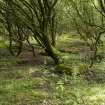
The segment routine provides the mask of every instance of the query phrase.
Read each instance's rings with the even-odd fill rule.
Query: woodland
[[[105,0],[0,0],[0,105],[105,105]]]

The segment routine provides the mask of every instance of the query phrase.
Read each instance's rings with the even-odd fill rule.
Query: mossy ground
[[[105,85],[104,78],[105,74],[104,68],[105,64],[104,60],[100,63],[96,63],[92,70],[89,71],[89,73],[85,71],[86,67],[86,62],[84,58],[85,54],[84,55],[83,51],[85,52],[83,48],[86,47],[83,42],[78,36],[64,35],[58,39],[57,47],[60,49],[66,50],[68,52],[66,53],[62,53],[62,59],[64,60],[63,69],[70,68],[71,72],[72,70],[72,75],[62,74],[58,74],[52,71],[56,68],[52,64],[50,58],[44,57],[40,55],[35,56],[34,58],[29,51],[28,54],[26,51],[21,54],[17,59],[17,57],[13,57],[9,54],[8,50],[5,49],[5,46],[2,41],[0,44],[0,97],[0,105],[104,105],[105,101]],[[102,81],[102,83],[100,79],[103,75]],[[47,61],[50,60],[50,62]],[[58,68],[61,69],[63,68]],[[101,71],[96,71],[99,70]]]

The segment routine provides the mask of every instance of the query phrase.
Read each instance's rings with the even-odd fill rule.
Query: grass
[[[64,37],[60,37],[58,40],[60,44],[57,43],[58,48],[61,48],[61,46],[68,49],[72,50],[70,55],[70,53],[62,53],[63,58],[65,62],[64,63],[65,65],[70,66],[73,72],[73,75],[71,76],[65,74],[61,75],[60,74],[56,74],[51,70],[55,69],[53,65],[48,65],[42,64],[36,65],[32,65],[26,62],[22,64],[18,64],[22,59],[14,57],[11,56],[7,50],[6,51],[3,44],[0,44],[1,48],[5,49],[1,49],[0,56],[0,105],[104,105],[105,101],[105,83],[98,83],[93,80],[92,82],[88,81],[84,78],[85,74],[77,74],[85,67],[85,63],[82,62],[79,53],[78,54],[77,52],[77,48],[79,52],[80,47],[83,47],[83,41],[77,38],[79,37],[77,36],[72,36],[64,35]],[[104,60],[102,63],[95,65],[95,68],[100,69],[102,69],[102,74],[104,71]],[[73,43],[73,41],[77,41],[77,39],[82,43],[81,46],[75,46],[75,44],[72,44],[72,46],[71,46],[71,42]],[[72,53],[73,51],[77,53]],[[98,73],[94,71],[96,70],[93,71],[96,73]]]

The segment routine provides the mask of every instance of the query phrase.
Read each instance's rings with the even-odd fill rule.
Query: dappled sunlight
[[[30,67],[32,68],[29,68],[28,73],[31,74],[37,71],[39,71],[39,69],[35,67],[34,68]]]
[[[81,40],[80,40],[80,36],[78,35],[79,36],[75,35],[72,35],[68,33],[69,34],[62,34],[62,35],[58,37],[58,41],[63,42],[65,42],[70,41],[68,42],[77,41],[83,41]]]
[[[100,86],[96,85],[95,87],[91,87],[89,93],[90,93],[89,96],[87,91],[87,96],[86,96],[88,101],[92,103],[96,103],[96,105],[104,105],[105,101],[105,86],[101,85]]]

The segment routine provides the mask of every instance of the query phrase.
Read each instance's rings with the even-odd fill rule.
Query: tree
[[[78,1],[70,0],[69,2],[68,0],[68,5],[67,9],[68,13],[69,16],[72,21],[72,23],[74,27],[77,31],[78,34],[80,34],[81,38],[85,41],[90,48],[91,52],[92,52],[90,60],[90,67],[92,67],[94,63],[94,62],[97,58],[97,54],[99,46],[102,41],[101,42],[101,37],[102,35],[105,31],[103,27],[103,21],[104,23],[103,16],[98,13],[94,7],[91,0],[83,0],[85,1],[79,0]]]
[[[10,37],[9,35],[10,41],[10,46],[12,42],[13,29],[16,25],[16,30],[20,29],[19,30],[17,35],[19,38],[19,44],[21,43],[20,47],[21,45],[22,47],[22,34],[23,34],[24,30],[28,31],[35,39],[38,43],[46,52],[55,62],[57,65],[60,62],[59,57],[59,53],[55,47],[54,48],[55,41],[54,37],[55,33],[54,31],[55,27],[55,18],[56,14],[55,11],[55,7],[57,3],[58,0],[3,0],[1,1],[0,2],[3,4],[0,6],[1,8],[1,14],[3,10],[4,11],[2,15],[5,17],[5,20],[7,20],[6,24],[8,24],[9,25],[7,30],[8,30]],[[5,9],[7,8],[7,3],[9,9]],[[16,38],[16,34],[14,34],[15,36]],[[9,19],[12,18],[11,20]],[[6,16],[7,14],[8,16]],[[19,32],[23,32],[21,33]]]

